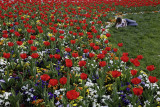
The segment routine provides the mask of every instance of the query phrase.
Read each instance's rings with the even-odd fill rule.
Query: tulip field
[[[146,61],[153,60],[148,58],[145,60],[144,54],[138,54],[139,51],[138,46],[143,46],[145,45],[137,45],[140,42],[135,42],[136,45],[132,45],[133,38],[128,41],[127,35],[133,36],[133,32],[138,32],[136,36],[141,35],[144,30],[140,28],[146,27],[138,25],[138,29],[129,27],[125,28],[117,29],[113,27],[118,16],[125,16],[127,13],[129,18],[135,18],[140,22],[139,17],[143,17],[144,13],[151,13],[155,15],[157,21],[160,13],[160,0],[0,0],[0,107],[160,107],[160,83],[158,75],[155,75],[154,71],[158,68],[158,62],[155,61],[155,65]],[[151,49],[147,47],[147,44],[142,51]],[[133,52],[132,46],[136,46],[135,51]],[[152,32],[157,31],[157,29],[153,27]],[[124,49],[124,46],[128,46],[129,47]],[[157,26],[159,23],[154,22]],[[149,37],[154,35],[146,35]],[[127,29],[134,29],[130,31]],[[151,42],[145,42],[149,44]],[[150,54],[152,56],[152,50]],[[144,60],[144,63],[140,63]],[[145,23],[150,23],[146,21]]]

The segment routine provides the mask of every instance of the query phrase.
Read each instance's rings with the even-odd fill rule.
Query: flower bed
[[[94,107],[99,106],[138,106],[159,106],[160,93],[158,80],[156,77],[152,77],[152,72],[155,68],[154,65],[147,66],[147,70],[151,72],[149,75],[142,71],[136,69],[137,66],[140,66],[139,60],[143,59],[143,55],[139,55],[134,59],[130,59],[127,53],[120,53],[119,51],[123,44],[122,42],[113,47],[109,40],[112,36],[109,32],[109,27],[114,23],[115,7],[110,5],[111,1],[106,3],[96,1],[86,2],[88,1],[70,2],[49,2],[46,0],[43,3],[38,0],[31,1],[27,1],[1,2],[2,7],[0,11],[2,20],[0,22],[1,26],[0,56],[1,56],[0,71],[1,71],[0,76],[2,78],[0,81],[0,106],[23,107],[30,107],[34,106],[47,107],[47,106],[51,107],[55,106],[59,107],[74,106],[92,106]],[[127,67],[127,63],[129,61],[135,65],[135,68]],[[101,5],[105,6],[100,9]]]

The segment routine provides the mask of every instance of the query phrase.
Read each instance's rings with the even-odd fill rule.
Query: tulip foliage
[[[111,35],[108,28],[115,22],[114,18],[115,14],[122,14],[119,12],[131,12],[152,11],[159,10],[160,4],[160,0],[78,0],[2,0],[0,2],[0,63],[0,89],[0,106],[23,107],[46,107],[87,106],[85,107],[106,106],[112,107],[113,106],[152,106],[154,107],[160,105],[160,100],[159,82],[157,78],[153,77],[152,73],[157,68],[152,65],[148,65],[145,69],[149,71],[149,76],[143,71],[137,69],[136,67],[140,65],[140,60],[143,60],[143,56],[139,55],[134,59],[129,57],[128,53],[120,53],[120,49],[126,44],[118,43],[117,46],[113,46],[110,42]],[[128,63],[134,64],[135,68],[128,67]]]

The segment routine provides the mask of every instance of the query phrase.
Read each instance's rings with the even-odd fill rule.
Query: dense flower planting
[[[109,28],[115,20],[114,17],[117,14],[121,14],[120,11],[126,12],[153,11],[159,9],[160,0],[141,0],[137,1],[133,0],[89,0],[71,0],[42,0],[4,0],[0,2],[0,58],[0,106],[23,107],[32,107],[36,106],[41,107],[70,107],[74,106],[97,107],[107,106],[111,107],[138,106],[151,106],[155,107],[160,105],[160,86],[158,79],[152,75],[156,67],[153,65],[147,65],[146,70],[150,71],[148,75],[143,71],[135,68],[140,65],[139,60],[143,60],[143,55],[138,55],[137,58],[130,58],[128,53],[120,53],[119,51],[124,44],[119,42],[116,46],[112,46],[108,39],[113,37],[109,32]],[[131,63],[136,67],[132,67],[127,66],[127,63]]]

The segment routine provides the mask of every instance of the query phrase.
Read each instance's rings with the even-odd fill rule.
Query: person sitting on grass
[[[115,27],[118,29],[120,27],[133,26],[138,26],[138,23],[137,25],[136,21],[128,19],[123,19],[119,17],[116,19]]]

